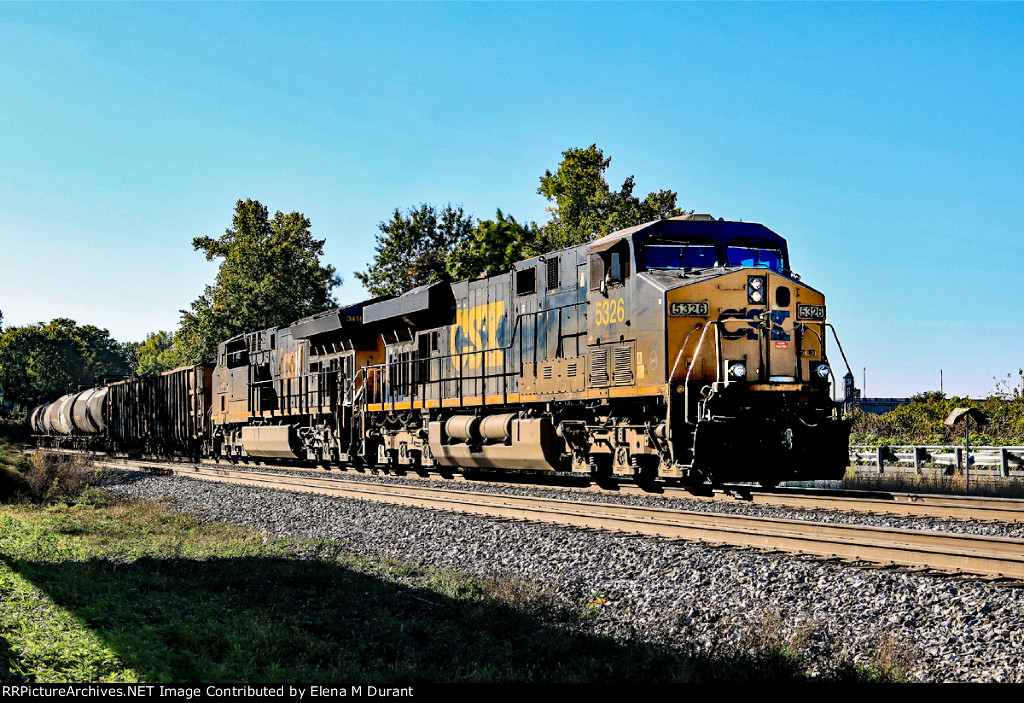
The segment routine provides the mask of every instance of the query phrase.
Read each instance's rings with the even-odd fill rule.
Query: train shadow
[[[476,591],[473,580],[445,582],[443,574],[397,565],[389,577],[353,569],[333,558],[279,558],[275,557],[91,559],[83,561],[3,558],[3,562],[46,594],[91,638],[112,652],[105,665],[83,674],[81,661],[60,680],[104,680],[127,667],[145,682],[270,682],[331,681],[404,683],[443,682],[616,682],[648,683],[729,680],[801,680],[802,674],[793,662],[699,655],[693,647],[646,643],[638,639],[599,635],[586,631],[589,619],[601,616],[581,603],[579,609],[506,592],[504,600]],[[21,680],[9,667],[3,673],[4,681]]]

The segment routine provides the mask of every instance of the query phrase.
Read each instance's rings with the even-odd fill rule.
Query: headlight
[[[765,300],[766,278],[762,276],[750,276],[748,279],[748,303],[755,304],[762,304]]]
[[[815,368],[815,372],[818,377],[824,379],[828,378],[830,374],[830,369],[828,364],[822,363]]]
[[[731,362],[729,369],[729,375],[735,378],[745,378],[746,374],[746,368],[744,362]]]

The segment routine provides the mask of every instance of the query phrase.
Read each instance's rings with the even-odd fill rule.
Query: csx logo
[[[617,322],[621,322],[625,321],[624,302],[622,298],[608,300],[595,302],[594,325],[605,325]]]
[[[746,327],[731,325],[723,328],[722,337],[731,340],[738,340],[742,339],[753,340],[758,340],[757,331],[760,325],[760,319],[766,310],[759,308],[748,309],[744,308],[737,310],[723,310],[720,316],[720,320],[737,319],[744,319],[749,320]],[[790,312],[786,310],[770,311],[770,339],[777,341],[790,341],[790,334],[782,329],[783,322],[790,316]]]
[[[457,310],[455,323],[451,329],[451,348],[453,352],[467,354],[462,360],[468,369],[480,368],[481,357],[486,357],[485,362],[487,366],[494,366],[503,364],[503,354],[499,351],[489,351],[485,354],[473,354],[469,353],[489,349],[496,349],[500,346],[498,332],[500,324],[504,321],[505,303],[499,300],[488,304]]]

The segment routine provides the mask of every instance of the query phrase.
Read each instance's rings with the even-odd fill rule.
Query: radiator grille
[[[608,385],[609,381],[608,368],[608,351],[605,347],[598,349],[592,349],[590,352],[590,386],[603,386]]]
[[[620,347],[615,349],[614,356],[613,379],[615,385],[628,385],[633,383],[632,353],[630,347]]]
[[[549,258],[546,263],[547,285],[548,290],[557,289],[560,285],[560,257],[555,257],[553,258]]]

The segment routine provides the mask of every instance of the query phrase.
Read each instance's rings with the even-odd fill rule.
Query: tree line
[[[268,208],[256,200],[237,201],[230,226],[221,237],[195,237],[191,244],[210,261],[221,260],[216,278],[181,314],[179,330],[151,332],[143,342],[121,343],[111,338],[108,331],[62,318],[43,324],[3,328],[0,314],[0,406],[27,408],[103,379],[162,372],[182,365],[214,361],[218,343],[245,331],[284,325],[337,306],[334,291],[342,282],[334,267],[322,263],[324,240],[312,236],[309,219],[299,212],[269,214]],[[456,205],[419,204],[404,211],[396,207],[389,221],[379,223],[373,260],[355,275],[371,296],[393,296],[427,283],[467,279],[509,271],[515,262],[555,249],[576,245],[629,226],[682,214],[675,191],[663,190],[635,196],[633,175],[614,191],[604,177],[611,160],[595,145],[565,150],[557,169],[542,174],[538,191],[548,202],[546,223],[523,222],[497,208],[494,218],[479,220]]]

